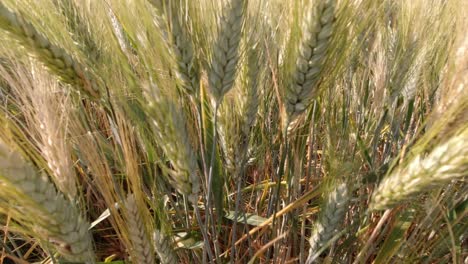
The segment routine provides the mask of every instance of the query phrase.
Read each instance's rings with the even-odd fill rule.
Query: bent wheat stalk
[[[463,127],[459,133],[452,137],[444,143],[440,144],[431,151],[425,158],[423,154],[416,155],[408,164],[400,166],[383,180],[374,192],[370,208],[373,210],[384,210],[417,196],[417,194],[448,183],[453,180],[468,176],[468,126]]]
[[[66,200],[62,194],[58,193],[53,185],[45,175],[38,174],[33,166],[29,164],[21,157],[19,153],[12,151],[0,140],[0,184],[2,191],[0,194],[0,201],[8,201],[8,204],[0,203],[0,212],[5,211],[21,222],[26,228],[26,232],[31,232],[44,242],[49,243],[62,255],[68,260],[79,262],[94,262],[94,255],[92,249],[92,238],[88,230],[89,224],[80,215],[76,207]]]

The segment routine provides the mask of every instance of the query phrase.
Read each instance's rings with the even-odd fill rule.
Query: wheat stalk
[[[154,244],[155,249],[160,259],[162,264],[173,264],[178,263],[177,260],[177,256],[173,248],[173,244],[170,238],[164,234],[159,230],[156,229],[153,234]]]
[[[309,255],[306,261],[306,264],[314,263],[318,257],[320,251],[337,232],[340,225],[343,221],[349,199],[349,195],[346,183],[342,183],[329,193],[321,216],[319,221],[316,222],[314,232],[309,241],[310,245]]]
[[[308,9],[305,19],[302,26],[302,35],[299,45],[299,51],[293,74],[293,82],[286,90],[286,98],[285,102],[286,106],[286,110],[290,121],[305,110],[313,95],[315,86],[320,75],[322,69],[332,33],[335,16],[335,0],[322,0],[317,2],[313,1]]]
[[[448,183],[453,180],[459,179],[468,175],[468,127],[466,126],[460,130],[460,132],[445,142],[435,147],[425,158],[423,154],[416,155],[408,164],[399,167],[382,181],[374,192],[370,208],[373,210],[383,210],[410,199],[417,197],[417,194]]]
[[[95,78],[91,78],[91,73],[86,70],[86,68],[74,59],[63,49],[52,43],[40,33],[36,29],[32,24],[28,22],[20,15],[11,11],[4,5],[0,2],[0,28],[6,31],[24,47],[30,52],[52,72],[58,76],[63,81],[71,85],[79,87],[84,93],[93,98],[100,98],[100,93],[99,86]]]
[[[154,263],[154,256],[152,250],[151,244],[147,235],[146,227],[145,226],[137,205],[134,195],[129,195],[126,201],[127,223],[130,239],[132,246],[132,250],[131,255],[137,259],[133,260],[137,263]]]
[[[64,198],[62,194],[57,193],[55,188],[45,175],[38,174],[35,169],[22,158],[19,153],[9,150],[5,144],[0,141],[0,185],[2,189],[0,196],[3,200],[10,201],[7,208],[0,208],[11,213],[13,217],[18,219],[41,239],[53,245],[60,254],[64,256],[67,260],[82,262],[94,262],[94,258],[92,248],[92,239],[88,230],[89,225],[80,215],[76,207]]]
[[[239,58],[239,49],[244,21],[245,0],[230,0],[226,6],[218,24],[218,31],[214,46],[213,47],[213,52],[210,64],[210,69],[208,77],[209,87],[216,103],[219,104],[223,97],[233,86],[236,76]]]

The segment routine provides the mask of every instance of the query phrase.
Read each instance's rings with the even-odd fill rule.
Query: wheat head
[[[167,39],[166,43],[176,65],[175,69],[175,75],[181,87],[191,94],[197,94],[199,83],[199,70],[198,63],[195,56],[195,49],[192,42],[188,27],[185,22],[181,10],[185,10],[185,8],[181,6],[179,1],[174,1],[170,2],[157,0],[151,0],[150,2],[157,10],[159,27],[163,32]]]
[[[306,261],[306,264],[310,264],[315,262],[318,256],[317,253],[336,233],[341,223],[343,222],[349,199],[349,195],[346,183],[342,183],[336,187],[333,191],[329,193],[326,199],[322,215],[315,225],[315,229],[309,241],[310,245],[309,255]]]
[[[177,260],[177,256],[173,248],[173,244],[170,238],[159,230],[156,229],[153,234],[154,243],[155,249],[159,257],[162,264],[174,264],[178,263]]]
[[[166,97],[159,95],[158,88],[154,85],[152,91],[154,94],[150,95],[148,109],[151,115],[153,128],[159,144],[168,158],[171,162],[175,170],[169,170],[169,181],[174,188],[180,193],[187,196],[190,202],[195,204],[197,200],[200,187],[200,180],[197,174],[197,161],[196,156],[191,144],[184,117],[173,101]]]
[[[127,214],[127,224],[129,232],[130,240],[132,244],[132,249],[131,255],[137,258],[133,260],[137,263],[153,263],[155,262],[151,244],[144,224],[136,203],[134,195],[129,195],[126,201],[125,206]]]
[[[100,89],[96,78],[92,78],[91,73],[82,65],[71,56],[62,48],[52,43],[40,33],[36,29],[33,25],[25,20],[21,15],[9,10],[4,4],[0,3],[0,28],[8,32],[10,36],[17,40],[20,45],[24,47],[41,62],[52,72],[58,76],[62,81],[77,87],[88,96],[96,99],[100,98]]]
[[[80,215],[76,207],[64,198],[62,194],[58,193],[53,185],[45,175],[37,173],[34,167],[25,161],[18,152],[12,151],[4,143],[0,141],[0,185],[2,188],[1,198],[10,201],[7,208],[0,208],[5,209],[27,226],[38,238],[50,244],[62,255],[68,260],[80,262],[94,262],[94,256],[92,248],[92,238],[88,230],[89,224]]]
[[[210,69],[208,77],[209,87],[216,103],[219,104],[223,97],[233,86],[235,81],[239,58],[239,48],[241,40],[244,21],[245,5],[246,0],[231,0],[226,5],[219,22],[217,35],[213,49],[213,54],[210,63]]]
[[[387,209],[397,204],[416,197],[420,193],[448,183],[453,180],[468,176],[468,128],[466,125],[457,134],[434,148],[427,156],[420,154],[416,156],[407,164],[399,167],[382,181],[374,192],[371,202],[370,208],[373,210],[382,210]]]
[[[321,0],[319,1],[313,1],[309,7],[302,26],[302,35],[299,45],[298,55],[293,73],[293,82],[287,87],[285,95],[286,97],[285,103],[289,121],[291,121],[306,109],[313,95],[315,86],[319,78],[323,66],[333,29],[335,14],[335,0]]]

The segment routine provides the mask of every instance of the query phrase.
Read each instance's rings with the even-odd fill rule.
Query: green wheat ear
[[[219,29],[216,41],[213,47],[213,57],[210,64],[210,70],[208,78],[210,90],[217,104],[219,104],[224,96],[234,85],[239,59],[239,50],[242,34],[242,29],[244,24],[245,0],[231,0],[226,4],[223,15],[221,17],[219,23]]]
[[[347,184],[342,183],[329,193],[326,199],[321,217],[315,224],[315,229],[309,241],[310,245],[309,255],[306,261],[306,264],[314,264],[318,256],[318,253],[336,233],[341,223],[343,222],[349,200],[349,194]]]
[[[128,195],[125,205],[126,207],[127,217],[130,240],[132,244],[132,256],[136,256],[138,258],[135,259],[136,263],[154,263],[154,255],[150,241],[140,212],[139,212],[137,203],[134,195]]]
[[[80,91],[92,98],[99,99],[101,95],[97,79],[92,77],[91,73],[62,48],[52,43],[35,28],[32,24],[28,22],[19,14],[12,12],[0,2],[0,29],[4,30],[22,46],[26,47],[32,54],[52,72],[58,76],[64,82],[80,89]]]
[[[322,0],[317,3],[314,1],[308,10],[302,26],[302,37],[299,44],[299,49],[294,72],[292,77],[293,81],[288,87],[285,94],[285,98],[286,110],[290,121],[292,121],[300,114],[305,111],[306,107],[310,104],[311,98],[313,96],[315,86],[320,76],[332,33],[335,17],[335,0]]]
[[[34,167],[26,162],[18,153],[11,150],[4,143],[0,141],[0,186],[2,186],[2,191],[0,194],[0,201],[10,201],[6,204],[0,203],[0,211],[9,212],[12,217],[17,219],[26,226],[26,231],[34,234],[41,240],[52,245],[58,252],[68,260],[80,262],[94,262],[94,254],[92,248],[92,238],[88,230],[90,225],[81,216],[77,208],[61,194],[56,191],[55,187],[45,175],[37,173]]]
[[[372,197],[372,201],[370,207],[373,210],[382,210],[387,209],[400,203],[416,197],[420,193],[448,183],[453,180],[468,176],[468,126],[465,126],[460,132],[445,142],[437,146],[426,156],[420,154],[413,158],[408,164],[400,166],[391,174],[386,177],[377,188]]]

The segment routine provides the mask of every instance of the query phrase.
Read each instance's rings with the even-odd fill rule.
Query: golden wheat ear
[[[4,143],[0,140],[0,185],[2,188],[0,195],[0,200],[6,201],[10,201],[8,204],[0,203],[0,211],[8,212],[12,217],[20,222],[24,227],[25,232],[33,234],[47,245],[49,245],[56,249],[63,257],[70,261],[93,263],[94,258],[92,238],[89,232],[89,225],[85,219],[81,217],[77,208],[70,201],[66,200],[62,194],[57,192],[55,187],[45,175],[37,173],[35,168],[24,160],[18,152],[13,151]]]

